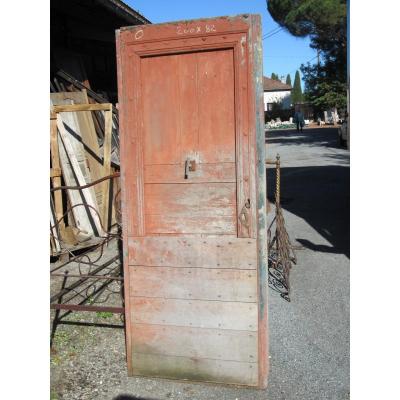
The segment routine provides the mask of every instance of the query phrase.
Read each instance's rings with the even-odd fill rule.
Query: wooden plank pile
[[[50,203],[51,207],[50,224],[50,239],[51,255],[55,256],[94,245],[108,237],[109,233],[116,229],[118,206],[115,200],[119,191],[119,159],[118,116],[117,109],[110,103],[88,88],[81,87],[77,84],[63,85],[51,85],[52,90],[61,89],[50,94],[50,142],[51,162]]]

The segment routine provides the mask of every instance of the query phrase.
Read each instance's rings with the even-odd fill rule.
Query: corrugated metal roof
[[[128,22],[133,24],[137,24],[137,21],[141,22],[144,24],[151,24],[151,21],[150,21],[138,12],[133,9],[122,1],[120,0],[95,0],[110,10],[113,11],[123,18]]]

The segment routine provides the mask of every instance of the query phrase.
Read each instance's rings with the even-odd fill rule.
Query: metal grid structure
[[[58,324],[72,323],[80,325],[91,325],[107,327],[124,328],[124,325],[96,324],[90,322],[74,321],[65,321],[66,317],[75,311],[92,312],[104,312],[121,314],[122,323],[124,316],[123,281],[123,271],[121,259],[121,235],[119,197],[118,191],[113,199],[117,217],[117,222],[107,231],[105,236],[96,238],[98,242],[85,249],[69,250],[63,245],[64,251],[56,263],[52,263],[50,271],[50,280],[53,293],[50,298],[50,308],[56,310],[53,320],[51,338],[51,342]],[[51,189],[51,193],[58,190],[81,190],[84,186],[61,186]],[[85,186],[93,186],[108,179],[110,180],[119,177],[119,172],[93,182]],[[59,218],[51,228],[51,232],[57,229],[63,218]],[[59,236],[52,235],[52,240],[62,241]],[[65,214],[69,213],[73,207],[69,207]],[[82,203],[74,206],[88,206]]]

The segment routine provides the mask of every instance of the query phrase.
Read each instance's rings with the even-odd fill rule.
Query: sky
[[[124,2],[147,18],[153,23],[159,23],[175,21],[185,19],[193,19],[205,17],[212,17],[250,13],[253,14],[260,14],[262,18],[262,26],[263,36],[275,30],[279,26],[272,18],[268,12],[265,0],[200,0],[196,1],[186,0],[124,0]],[[264,75],[270,77],[273,72],[280,76],[290,74],[293,85],[296,70],[299,69],[300,65],[316,57],[316,51],[309,47],[310,42],[309,38],[298,38],[294,36],[283,30],[263,40],[263,63]]]

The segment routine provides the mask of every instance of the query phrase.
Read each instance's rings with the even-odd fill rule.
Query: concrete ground
[[[281,200],[287,228],[293,244],[304,248],[297,251],[298,263],[291,271],[291,303],[287,302],[271,289],[269,295],[270,361],[271,365],[268,388],[264,391],[219,385],[186,383],[166,380],[127,377],[124,356],[124,330],[74,326],[60,326],[57,336],[59,346],[56,361],[52,367],[52,399],[153,400],[157,399],[218,400],[340,400],[349,398],[349,151],[338,147],[336,128],[318,129],[306,129],[300,134],[293,130],[267,132],[267,157],[273,159],[278,152],[281,157]],[[273,203],[274,181],[274,170],[268,170],[268,196]],[[84,335],[89,338],[86,345],[77,345]],[[78,348],[71,352],[71,344]]]

